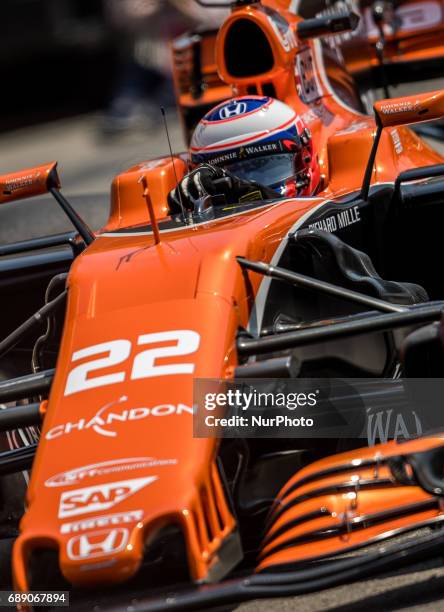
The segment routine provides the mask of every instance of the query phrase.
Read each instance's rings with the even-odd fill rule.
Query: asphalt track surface
[[[97,133],[97,117],[84,116],[37,126],[0,135],[0,174],[55,160],[59,160],[59,170],[65,195],[73,200],[79,212],[94,229],[99,229],[107,220],[110,182],[114,176],[135,163],[168,153],[167,140],[159,118],[155,128],[139,134],[112,140],[103,140]],[[249,602],[240,606],[237,612],[349,612],[360,610],[407,610],[411,612],[444,610],[444,558],[428,565],[424,564],[414,569],[398,571],[394,568],[392,574],[299,597]],[[56,203],[37,198],[0,207],[0,244],[56,233],[72,229]],[[184,146],[179,122],[173,112],[169,118],[171,137],[175,151],[183,150]],[[439,88],[434,84],[415,88],[424,91]],[[444,153],[444,145],[433,144]],[[88,194],[87,198],[76,199],[80,194]]]
[[[63,192],[68,199],[72,198],[80,215],[95,229],[101,228],[108,218],[110,185],[114,177],[135,164],[153,157],[168,154],[168,146],[165,131],[159,128],[162,124],[162,118],[159,110],[159,118],[154,128],[118,138],[108,139],[101,137],[97,128],[97,117],[93,115],[82,116],[6,133],[0,135],[0,174],[14,171],[57,160]],[[72,226],[56,203],[46,196],[0,206],[0,244],[71,230]],[[185,149],[178,118],[175,113],[170,113],[169,118],[170,135],[175,152]],[[76,196],[89,195],[78,201]]]
[[[444,567],[442,567],[444,559],[440,559],[434,568],[426,564],[413,570],[407,570],[397,573],[395,567],[393,573],[382,577],[324,590],[320,592],[294,598],[283,598],[251,602],[238,607],[236,612],[367,612],[400,611],[419,612],[426,610],[430,612],[444,609]]]

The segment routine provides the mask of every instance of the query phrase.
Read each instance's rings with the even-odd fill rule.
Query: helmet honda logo
[[[247,104],[244,102],[238,102],[234,101],[223,107],[219,110],[219,115],[221,119],[227,119],[235,117],[244,114],[247,110]]]
[[[126,546],[129,540],[129,530],[125,528],[119,528],[111,530],[104,530],[93,532],[88,534],[84,534],[73,537],[67,542],[67,556],[72,560],[82,560],[115,554],[123,550]]]

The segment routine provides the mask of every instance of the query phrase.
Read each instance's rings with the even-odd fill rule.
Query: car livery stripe
[[[229,219],[252,212],[256,212],[268,207],[275,206],[292,201],[293,202],[304,202],[308,201],[317,202],[325,202],[324,198],[312,197],[305,198],[290,198],[283,200],[265,202],[262,204],[256,207],[225,215],[215,219],[211,219],[202,221],[188,225],[183,224],[179,227],[161,229],[159,226],[159,233],[167,233],[194,229],[200,226],[204,226]],[[154,233],[150,230],[144,231],[125,231],[105,232],[96,236],[97,240],[103,237],[114,237],[118,238],[125,237],[148,236]]]
[[[191,151],[203,153],[207,151],[216,151],[229,149],[234,147],[240,145],[260,139],[266,136],[270,136],[289,126],[292,123],[296,121],[298,117],[296,113],[290,119],[280,126],[279,126],[273,130],[267,130],[256,134],[247,138],[235,141],[231,141],[224,145],[216,145],[204,147],[190,147]]]

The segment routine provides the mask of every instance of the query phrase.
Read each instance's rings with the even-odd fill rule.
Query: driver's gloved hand
[[[222,168],[208,164],[202,164],[183,178],[175,189],[168,194],[168,202],[170,214],[176,214],[181,212],[181,203],[186,210],[193,210],[197,201],[202,198],[220,196],[223,204],[230,204],[274,198],[278,197],[276,192],[255,182],[240,179]]]

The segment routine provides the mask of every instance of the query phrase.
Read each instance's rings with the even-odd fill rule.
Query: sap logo
[[[220,119],[229,119],[246,113],[248,108],[246,102],[239,102],[235,101],[228,104],[220,109],[219,114]]]
[[[67,554],[68,558],[74,561],[89,559],[105,556],[114,555],[124,550],[128,543],[129,539],[129,530],[125,528],[119,528],[111,530],[103,530],[99,531],[72,537],[67,543]]]
[[[193,408],[182,404],[175,405],[171,404],[162,404],[151,408],[145,407],[140,407],[109,412],[110,407],[119,403],[126,402],[128,398],[123,396],[116,402],[111,402],[99,409],[97,413],[90,419],[81,418],[77,421],[69,422],[55,426],[48,431],[45,436],[48,441],[73,432],[93,431],[101,436],[114,438],[118,435],[115,429],[119,424],[134,421],[151,417],[163,417],[172,415],[193,414]]]
[[[140,522],[143,518],[144,514],[143,510],[135,510],[137,511],[124,512],[112,514],[96,516],[78,521],[62,524],[60,530],[62,534],[74,533],[87,530],[114,526],[116,525]]]
[[[394,414],[392,409],[368,414],[367,431],[368,446],[375,446],[377,440],[382,443],[386,443],[391,438],[395,440],[408,440],[414,437],[422,436],[423,430],[421,422],[415,411],[408,412],[404,414],[400,412]]]
[[[77,468],[57,474],[46,480],[45,487],[56,487],[76,485],[85,479],[97,477],[114,473],[119,473],[125,471],[129,471],[154,467],[175,465],[179,462],[175,459],[157,459],[149,457],[141,457],[137,458],[131,458],[106,461]]]
[[[62,493],[60,501],[58,518],[64,518],[97,511],[107,510],[119,503],[158,479],[157,475],[148,477],[139,478],[93,486]]]

